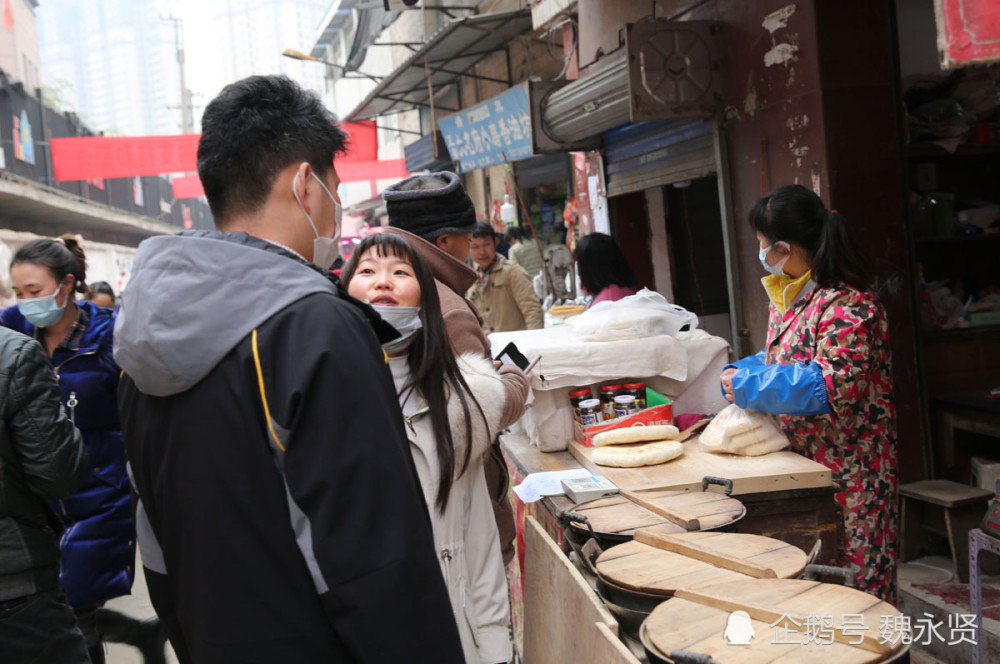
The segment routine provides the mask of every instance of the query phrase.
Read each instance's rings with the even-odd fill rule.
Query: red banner
[[[334,164],[341,183],[379,180],[388,179],[400,179],[408,176],[404,159],[376,161],[345,161],[338,159]],[[205,195],[198,175],[191,175],[173,179],[173,194],[175,199],[193,198]]]
[[[187,199],[200,197],[204,195],[204,191],[199,176],[195,175],[190,175],[175,178],[171,181],[173,196],[176,199]]]
[[[337,159],[338,163],[369,161],[378,160],[377,149],[377,128],[374,120],[364,120],[355,122],[343,122],[342,127],[349,136],[349,149],[346,155]]]
[[[82,137],[54,138],[50,140],[54,174],[57,181],[84,180],[94,178],[117,178],[155,175],[196,171],[197,153],[199,134],[134,137]]]
[[[994,0],[937,0],[938,45],[943,68],[954,68],[965,65],[1000,61],[1000,4]]]
[[[135,137],[85,137],[53,138],[51,142],[54,175],[57,181],[85,180],[95,178],[115,178],[158,175],[172,173],[192,173],[197,171],[197,150],[200,134]],[[344,128],[350,135],[349,154],[337,159],[338,174],[346,164],[377,164],[377,131],[373,120],[353,123],[344,123]],[[370,178],[354,177],[348,181],[394,177],[400,174],[399,168],[390,170],[392,174]]]

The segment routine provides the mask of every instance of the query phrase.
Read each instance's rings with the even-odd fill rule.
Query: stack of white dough
[[[789,445],[788,439],[778,428],[770,417],[766,414],[751,410],[746,410],[732,404],[721,411],[706,428],[700,437],[700,441],[709,451],[747,456],[758,456],[781,450]]]
[[[675,459],[683,454],[683,444],[675,440],[679,435],[679,429],[670,425],[653,425],[651,426],[635,426],[603,432],[595,435],[593,441],[594,449],[591,458],[596,465],[630,468],[661,464]]]

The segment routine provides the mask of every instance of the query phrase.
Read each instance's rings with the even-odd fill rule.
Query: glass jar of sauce
[[[600,387],[600,401],[602,405],[603,415],[603,419],[607,420],[614,419],[614,399],[621,394],[622,385],[611,385]]]
[[[591,399],[591,392],[590,388],[583,388],[569,392],[569,399],[573,407],[574,413],[574,417],[578,422],[582,422],[580,409],[579,405],[582,401]]]
[[[616,418],[625,417],[637,413],[638,409],[636,405],[636,400],[634,396],[628,394],[624,394],[615,397],[614,404],[614,412]]]
[[[591,398],[584,400],[579,403],[580,415],[580,421],[585,426],[596,424],[602,421],[602,406],[600,400]]]
[[[646,387],[645,383],[638,382],[623,385],[623,394],[627,394],[635,397],[636,406],[638,410],[644,410],[647,406]]]

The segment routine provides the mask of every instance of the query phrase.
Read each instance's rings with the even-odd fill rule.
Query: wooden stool
[[[899,494],[902,499],[902,536],[899,555],[901,563],[910,560],[920,555],[924,531],[941,536],[947,537],[959,582],[967,584],[969,577],[969,531],[977,526],[985,514],[988,501],[995,496],[992,492],[947,480],[927,480],[899,486]]]

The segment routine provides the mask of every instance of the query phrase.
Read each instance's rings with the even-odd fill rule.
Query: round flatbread
[[[628,468],[655,465],[664,463],[680,457],[684,451],[682,443],[675,441],[657,441],[648,443],[632,445],[595,448],[592,453],[592,461],[597,465]]]
[[[593,447],[599,447],[651,441],[672,440],[678,437],[680,432],[677,428],[671,425],[652,425],[648,426],[635,426],[611,430],[596,434],[593,439]]]

